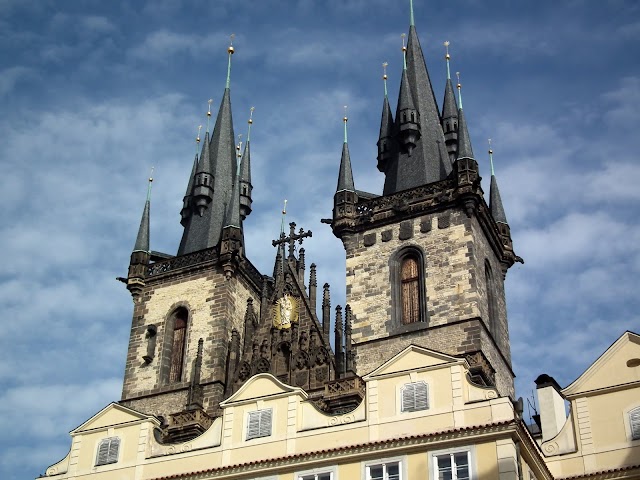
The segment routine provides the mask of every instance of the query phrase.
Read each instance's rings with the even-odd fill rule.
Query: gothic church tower
[[[346,253],[347,302],[353,312],[351,337],[354,345],[356,374],[365,375],[411,343],[468,359],[475,383],[495,385],[501,395],[514,396],[514,390],[504,289],[505,272],[520,258],[515,255],[495,176],[491,178],[490,206],[484,200],[478,164],[473,154],[460,95],[457,103],[449,74],[447,79],[442,114],[437,104],[414,22],[412,9],[407,45],[403,47],[403,65],[395,118],[392,113],[385,88],[378,146],[377,168],[385,175],[383,196],[357,191],[354,184],[348,147],[345,137],[331,224],[334,234],[342,240]]]

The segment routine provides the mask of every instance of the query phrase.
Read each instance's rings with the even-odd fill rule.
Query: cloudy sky
[[[408,29],[408,0],[399,0],[111,0],[0,0],[0,247],[4,260],[0,276],[0,308],[5,312],[0,335],[0,477],[7,480],[33,478],[67,453],[70,443],[68,432],[119,396],[132,310],[130,295],[114,277],[125,275],[144,200],[149,169],[155,166],[151,225],[152,249],[175,254],[180,238],[179,210],[194,154],[197,125],[205,122],[207,99],[213,98],[216,109],[224,89],[229,34],[235,33],[231,92],[236,133],[244,133],[250,107],[255,106],[252,144],[254,211],[245,224],[249,258],[263,271],[270,272],[274,253],[269,240],[279,233],[281,200],[289,199],[289,219],[315,232],[305,244],[308,263],[317,262],[319,283],[331,282],[333,305],[344,302],[344,258],[341,244],[319,220],[330,216],[342,143],[343,104],[349,106],[349,141],[357,189],[381,193],[383,177],[376,169],[376,144],[382,100],[381,63],[389,62],[389,95],[394,103],[401,70],[400,34]],[[625,330],[640,331],[640,305],[636,286],[640,272],[639,166],[640,136],[640,4],[633,0],[511,2],[507,0],[415,0],[416,24],[438,100],[442,99],[445,77],[443,41],[451,41],[452,69],[462,74],[467,119],[474,148],[488,191],[487,138],[492,137],[498,178],[517,253],[526,260],[506,276],[513,358],[519,396],[530,396],[535,376],[546,371],[565,387]]]

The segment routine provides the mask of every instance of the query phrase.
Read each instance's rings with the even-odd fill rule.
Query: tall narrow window
[[[419,268],[419,263],[417,259],[414,255],[409,255],[402,260],[401,271],[401,279],[402,289],[401,293],[402,301],[402,324],[408,324],[420,321]]]
[[[187,325],[188,313],[186,309],[181,307],[182,308],[177,309],[174,315],[174,324],[170,362],[169,383],[179,382],[182,378]]]
[[[495,285],[492,270],[487,260],[485,263],[485,273],[486,295],[488,315],[488,320],[487,324],[497,344],[498,342],[498,328],[497,307],[495,293]]]
[[[396,251],[389,259],[389,280],[391,285],[393,333],[398,333],[415,328],[420,328],[420,324],[426,324],[428,320],[425,258],[422,249],[415,245],[407,245]]]

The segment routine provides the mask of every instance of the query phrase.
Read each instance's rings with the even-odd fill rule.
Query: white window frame
[[[406,457],[393,457],[391,458],[385,458],[383,459],[365,462],[362,463],[362,478],[367,480],[371,480],[370,472],[370,468],[380,466],[386,467],[386,465],[397,464],[399,468],[399,480],[404,480],[407,478],[406,473]],[[384,480],[387,480],[386,474]]]
[[[270,437],[273,433],[273,408],[266,408],[268,409],[263,409],[247,412],[246,434],[245,439],[247,441],[259,438]],[[258,430],[255,434],[251,435],[251,420],[257,416],[258,420]],[[263,430],[263,422],[265,422],[262,416],[268,416],[269,421],[268,428],[268,433]]]
[[[400,409],[401,413],[407,413],[427,410],[430,408],[429,389],[429,384],[423,380],[406,383],[400,388]],[[425,396],[426,406],[423,408],[416,408],[415,399],[415,389],[419,385],[424,385],[425,391]],[[409,406],[405,406],[405,401],[404,395],[405,391],[410,388],[414,388],[414,402],[413,407]]]
[[[469,480],[478,480],[477,473],[475,448],[471,445],[466,447],[454,448],[430,452],[429,457],[429,466],[430,474],[429,478],[433,480],[438,480],[439,476],[437,457],[456,454],[466,452],[468,461],[469,475]],[[456,480],[455,474],[451,477]]]
[[[120,453],[122,442],[120,438],[116,436],[112,436],[100,440],[97,445],[94,465],[95,467],[114,464],[119,461]],[[106,444],[107,446],[107,450],[106,457],[105,461],[100,462],[100,455],[101,447]],[[112,446],[115,442],[116,446],[115,451],[115,456],[113,455],[112,450]]]
[[[317,475],[324,475],[329,474],[329,480],[338,480],[336,467],[325,467],[319,468],[297,472],[294,476],[294,480],[308,480],[304,477],[310,477],[314,480],[317,480]]]

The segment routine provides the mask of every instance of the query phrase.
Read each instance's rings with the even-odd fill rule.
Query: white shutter
[[[631,436],[632,440],[636,440],[640,439],[640,406],[629,413],[629,420],[630,424]]]
[[[428,385],[424,382],[416,382],[414,383],[409,383],[404,385],[402,389],[402,400],[401,412],[410,412],[429,409],[428,396]]]
[[[107,463],[116,463],[118,460],[119,446],[120,442],[119,438],[115,437],[117,438],[112,438],[109,443],[109,450],[107,458]]]
[[[105,440],[102,440],[99,445],[98,450],[96,461],[96,466],[103,465],[107,463],[108,454],[109,450],[109,439]]]
[[[272,409],[266,409],[250,412],[249,411],[247,430],[246,440],[262,437],[269,436],[271,435],[272,416]]]
[[[118,437],[113,437],[111,438],[103,439],[98,446],[98,450],[96,458],[96,466],[104,465],[113,463],[117,463],[119,450],[120,440]]]

